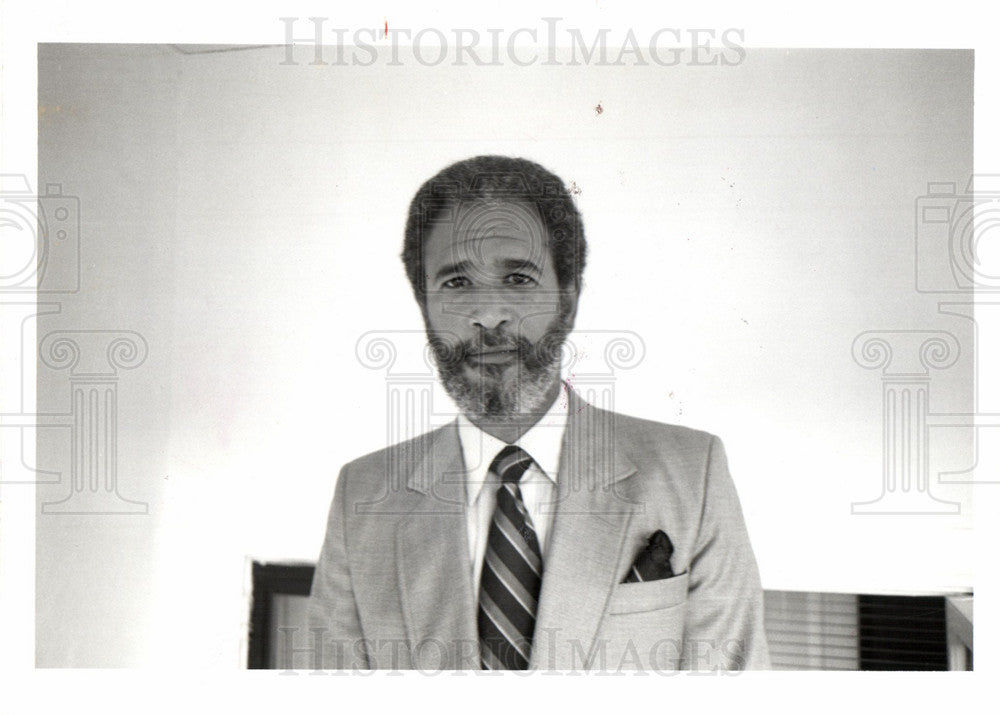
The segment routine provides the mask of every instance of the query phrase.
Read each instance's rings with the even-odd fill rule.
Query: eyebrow
[[[437,281],[449,275],[464,273],[472,271],[472,262],[465,260],[447,264],[441,267],[435,275],[434,280]],[[506,259],[501,263],[504,270],[525,270],[533,272],[537,275],[541,275],[542,271],[540,267],[530,260],[524,259]]]
[[[542,269],[533,262],[527,259],[507,259],[503,261],[503,267],[507,270],[524,270],[535,273],[539,275],[542,273]]]
[[[467,259],[453,263],[447,264],[440,268],[437,272],[434,279],[436,281],[440,280],[448,275],[466,272],[471,267],[471,263]]]

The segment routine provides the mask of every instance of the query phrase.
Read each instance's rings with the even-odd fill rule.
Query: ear
[[[429,328],[427,302],[428,295],[425,289],[423,292],[414,291],[414,296],[422,317],[425,327]]]
[[[565,304],[566,316],[566,324],[569,329],[573,328],[578,307],[580,290],[578,286],[577,288],[568,288],[562,290],[562,300]]]

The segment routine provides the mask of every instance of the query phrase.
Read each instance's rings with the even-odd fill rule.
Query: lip
[[[499,350],[491,350],[468,354],[468,360],[475,363],[486,364],[501,364],[513,361],[518,353],[515,349],[503,349]]]

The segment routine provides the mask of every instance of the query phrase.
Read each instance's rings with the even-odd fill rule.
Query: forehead
[[[430,269],[451,262],[486,262],[500,258],[513,257],[531,261],[541,266],[549,262],[548,240],[544,224],[535,206],[524,202],[490,201],[483,200],[447,206],[426,228],[423,242],[425,259]]]

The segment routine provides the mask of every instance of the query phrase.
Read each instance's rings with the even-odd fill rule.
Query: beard
[[[547,399],[560,373],[561,349],[572,327],[567,305],[561,305],[559,313],[536,343],[521,336],[512,335],[501,327],[480,332],[479,339],[449,344],[441,334],[427,329],[428,339],[443,387],[459,408],[473,421],[513,422],[527,414],[539,413],[548,408]],[[469,356],[487,350],[513,350],[514,360],[505,364],[476,363]]]

